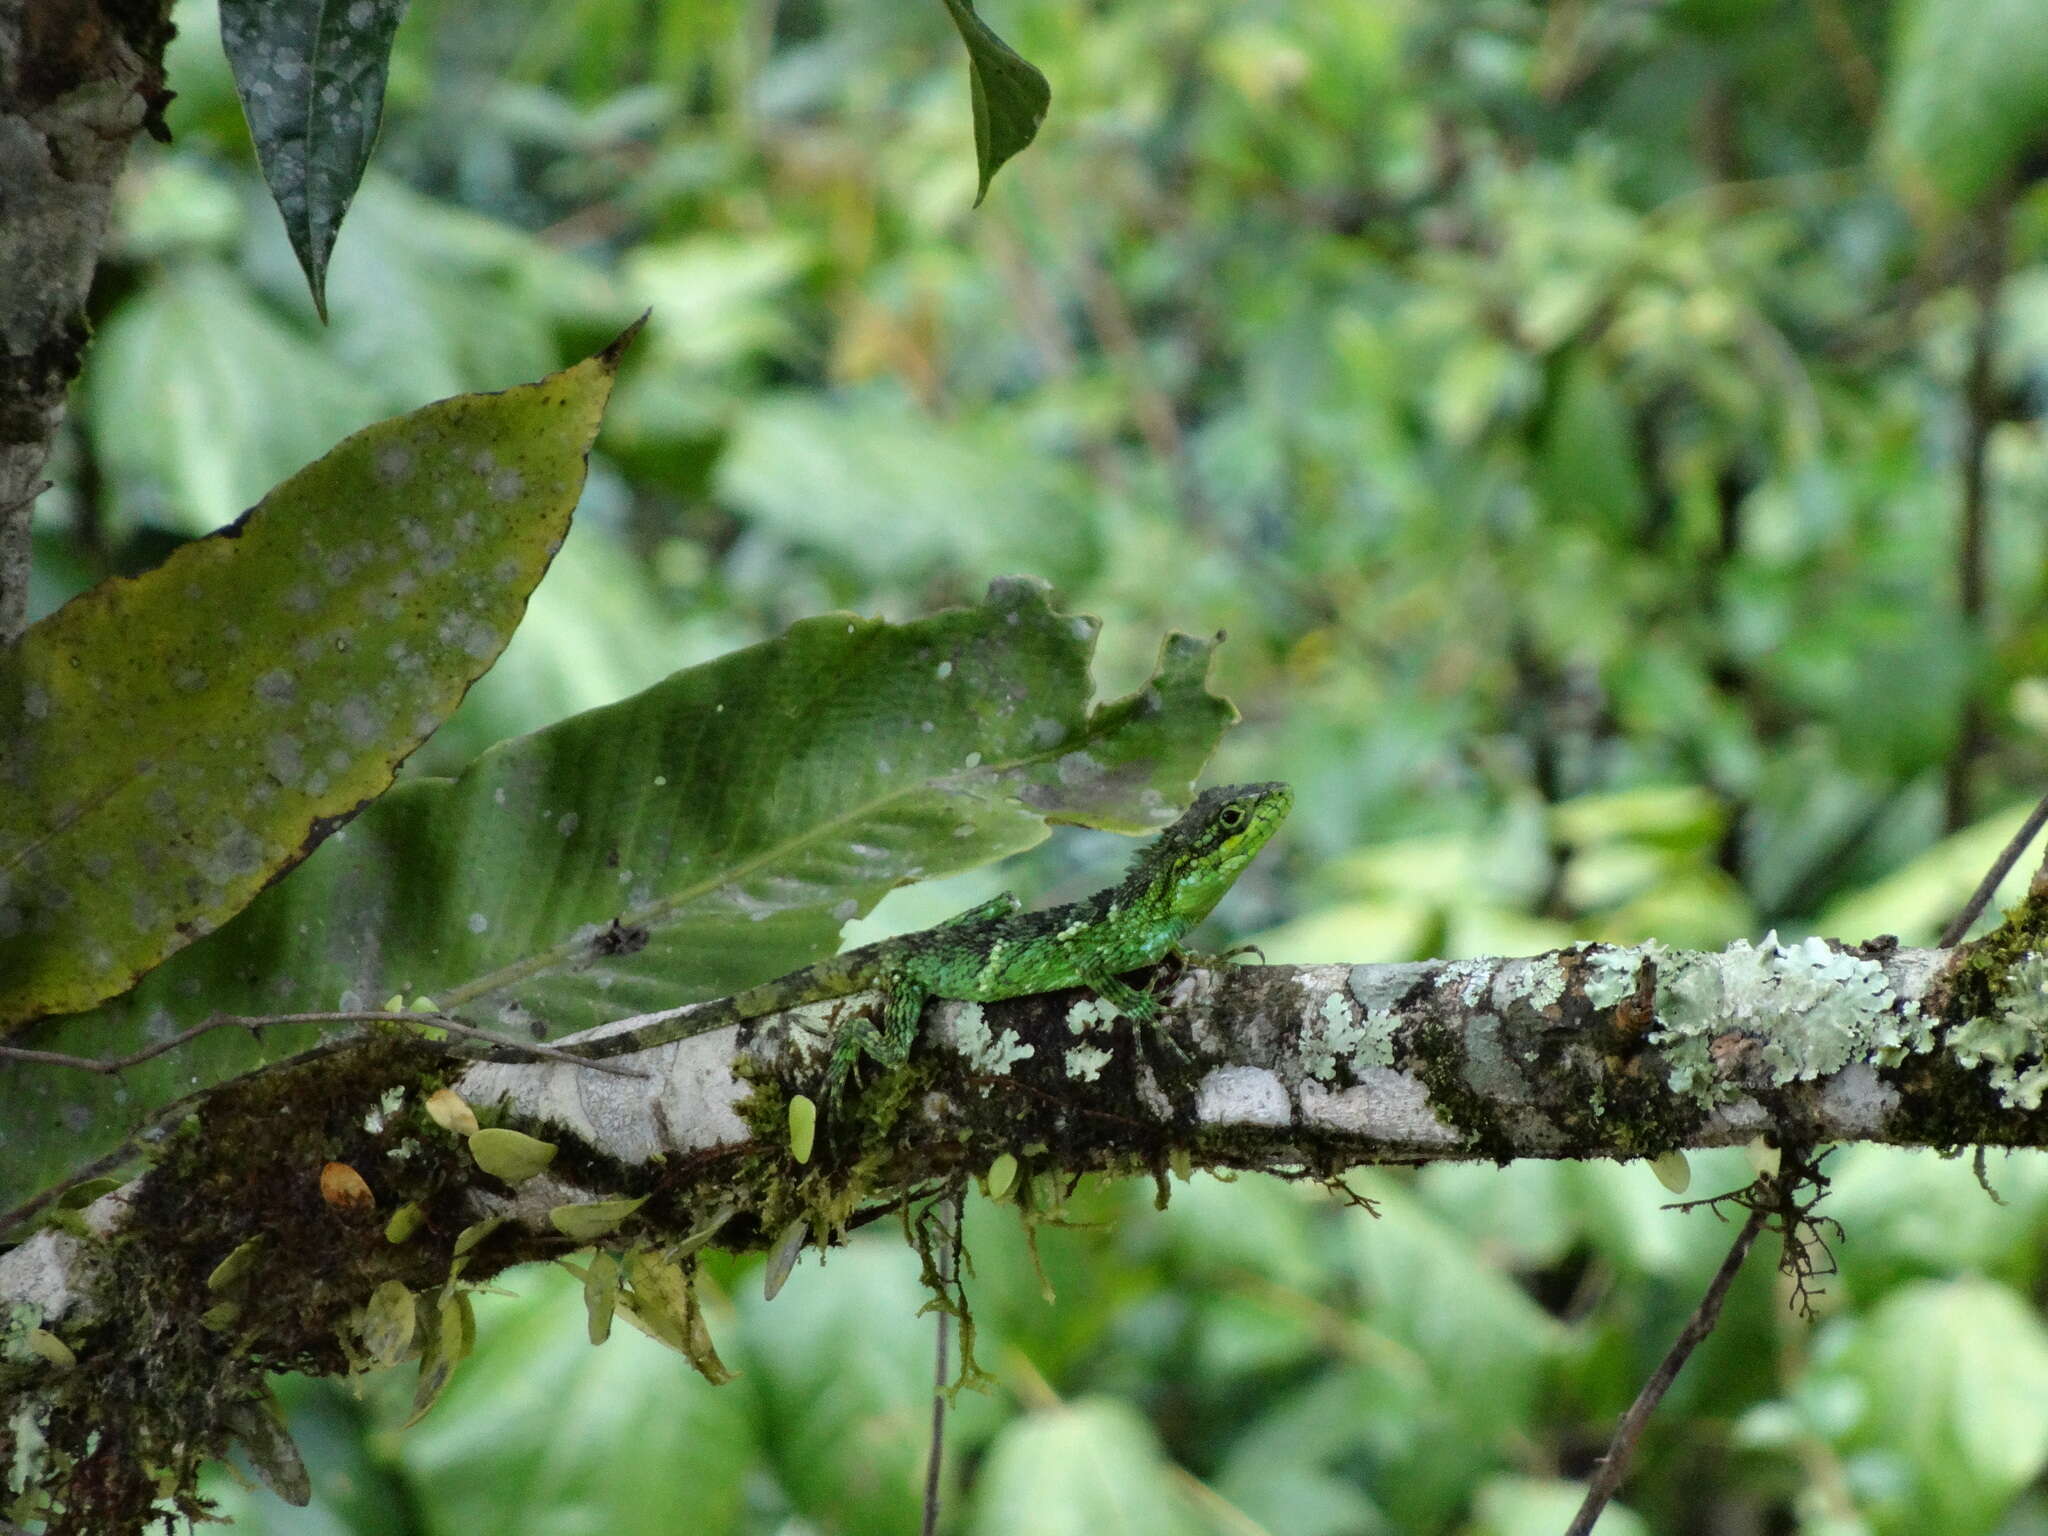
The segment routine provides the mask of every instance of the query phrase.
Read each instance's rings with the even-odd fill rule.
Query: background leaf
[[[1823,1348],[1820,1370],[1803,1388],[1805,1401],[1818,1407],[1840,1386],[1839,1417],[1824,1413],[1816,1424],[1854,1456],[1849,1469],[1880,1532],[1936,1531],[1962,1536],[1993,1529],[2009,1500],[2048,1464],[2048,1336],[2034,1310],[2005,1286],[1977,1278],[1905,1285],[1862,1321],[1839,1328]]]
[[[114,315],[96,342],[93,367],[83,382],[91,400],[95,451],[126,492],[113,516],[118,529],[146,521],[191,534],[209,533],[254,503],[264,492],[332,447],[339,439],[387,414],[387,398],[308,337],[284,324],[247,288],[210,259],[190,258],[172,263],[164,281]],[[415,389],[399,403],[417,402],[423,394]],[[533,369],[495,377],[532,377]]]
[[[167,955],[218,927],[390,782],[397,765],[436,726],[504,645],[567,528],[617,361],[610,351],[559,375],[497,395],[457,397],[364,430],[280,485],[231,530],[184,546],[144,576],[102,584],[35,626],[0,658],[0,711],[9,744],[0,777],[0,1025],[85,1008],[119,991]]]
[[[1886,95],[1880,151],[1909,201],[1925,201],[1929,192],[1948,209],[1969,209],[1981,203],[2029,149],[2039,147],[2048,131],[2048,4],[2041,0],[1982,0],[1962,14],[1938,0],[1907,0],[1898,12],[1895,60]]]
[[[343,218],[361,180],[378,133],[393,39],[406,7],[405,0],[220,0],[221,34],[260,163],[305,275],[317,311],[326,319],[325,277],[329,256]]]
[[[1146,1422],[1125,1404],[1104,1398],[1086,1398],[1014,1421],[996,1438],[978,1484],[970,1530],[977,1536],[1002,1536],[1027,1529],[1041,1536],[1087,1536],[1108,1530],[1135,1536],[1190,1536],[1204,1528],[1179,1505],[1157,1440]]]

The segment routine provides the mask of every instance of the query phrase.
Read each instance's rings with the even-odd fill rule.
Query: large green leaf
[[[559,375],[500,394],[457,397],[361,431],[282,484],[228,531],[185,546],[144,577],[107,582],[41,621],[0,661],[0,1026],[89,1007],[119,992],[167,955],[217,928],[390,782],[397,765],[442,720],[504,645],[566,530],[616,365],[617,347]]]
[[[261,165],[323,321],[326,315],[325,278],[328,259],[341,223],[367,165],[379,128],[392,41],[405,8],[405,0],[220,0],[222,38]]]
[[[515,1301],[478,1297],[479,1336],[488,1343],[459,1369],[433,1412],[395,1441],[425,1531],[489,1531],[505,1536],[554,1536],[567,1531],[603,1531],[612,1536],[662,1536],[677,1529],[676,1512],[684,1507],[701,1530],[730,1529],[737,1522],[756,1448],[747,1392],[711,1386],[686,1368],[670,1350],[626,1326],[616,1327],[605,1345],[594,1349],[587,1341],[581,1287],[565,1275],[524,1273],[514,1282],[524,1294]]]
[[[1170,636],[1153,679],[1132,697],[1089,708],[1094,619],[1056,612],[1035,583],[997,582],[985,604],[899,625],[838,614],[802,621],[778,639],[678,673],[640,694],[487,751],[459,777],[402,783],[222,930],[96,1012],[48,1022],[27,1044],[100,1056],[130,1051],[219,1009],[242,1013],[373,1007],[395,993],[431,995],[441,1006],[507,1029],[559,1033],[640,1011],[726,993],[832,951],[841,927],[898,884],[954,872],[1034,845],[1054,819],[1139,833],[1170,822],[1233,710],[1204,687],[1212,642]],[[0,1209],[118,1142],[142,1116],[189,1091],[304,1047],[306,1034],[217,1032],[112,1079],[0,1062],[0,1100],[16,1108],[0,1168]]]
[[[243,1536],[447,1536],[483,1530],[502,1536],[670,1536],[679,1529],[738,1530],[747,1482],[759,1476],[754,1404],[747,1383],[715,1388],[687,1368],[672,1351],[632,1328],[617,1326],[602,1348],[587,1343],[581,1285],[564,1271],[528,1267],[474,1294],[478,1348],[457,1369],[431,1412],[407,1430],[417,1374],[411,1361],[344,1386],[294,1375],[279,1382],[291,1432],[304,1451],[316,1494],[310,1510],[289,1510],[268,1493],[219,1478],[207,1492],[222,1501],[221,1517]],[[722,1345],[731,1342],[723,1315],[712,1322]]]
[[[2048,130],[2048,0],[1988,0],[1960,9],[1938,0],[1907,0],[1901,5],[1892,67],[1889,72],[1880,143],[1883,160],[1910,200],[1965,210],[1985,200]]]

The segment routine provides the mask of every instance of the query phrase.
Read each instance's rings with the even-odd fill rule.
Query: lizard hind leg
[[[1151,993],[1133,986],[1113,974],[1098,972],[1082,975],[1082,982],[1100,998],[1114,1007],[1121,1014],[1139,1024],[1150,1024],[1156,1021],[1161,1011],[1161,1005]]]
[[[880,1028],[865,1015],[858,1015],[842,1025],[835,1039],[826,1078],[825,1093],[828,1103],[836,1101],[844,1085],[864,1054],[887,1069],[902,1065],[914,1044],[927,993],[921,986],[899,979],[885,979],[880,985],[882,997]]]

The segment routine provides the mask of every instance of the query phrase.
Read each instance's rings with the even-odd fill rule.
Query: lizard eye
[[[1219,815],[1219,823],[1227,830],[1234,830],[1243,825],[1245,818],[1245,812],[1243,806],[1234,804],[1224,808]]]

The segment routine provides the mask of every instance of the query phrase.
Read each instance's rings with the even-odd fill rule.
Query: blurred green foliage
[[[383,140],[331,260],[323,332],[254,164],[206,6],[180,5],[171,150],[144,149],[124,187],[87,378],[37,524],[39,607],[216,525],[348,430],[442,394],[538,376],[655,307],[609,415],[578,524],[507,654],[416,762],[450,772],[482,748],[838,605],[903,617],[976,596],[992,574],[1031,571],[1103,618],[1106,686],[1135,684],[1161,629],[1227,630],[1218,683],[1246,711],[1217,774],[1292,779],[1303,809],[1226,911],[1276,962],[1525,951],[1577,937],[1711,944],[1768,928],[1931,939],[2048,777],[2048,201],[2035,178],[2048,85],[2048,4],[2000,0],[1968,26],[1934,0],[1591,1],[995,3],[987,19],[1053,82],[1053,113],[980,207],[960,41],[937,0],[417,2],[397,37]],[[1262,1180],[1187,1186],[1164,1217],[1123,1189],[1077,1203],[1115,1226],[1044,1234],[1050,1308],[1011,1220],[975,1212],[971,1287],[997,1392],[962,1397],[954,1529],[1474,1533],[1553,1531],[1618,1413],[1687,1314],[1729,1234],[1706,1214],[1668,1215],[1646,1169],[1530,1166],[1362,1176],[1383,1221]],[[395,1436],[405,1386],[290,1388],[319,1489],[309,1513],[235,1499],[252,1531],[905,1530],[915,1507],[928,1331],[907,1256],[874,1235],[759,1307],[741,1265],[713,1331],[743,1380],[714,1392],[635,1337],[589,1351],[566,1291],[484,1310],[482,1348],[426,1423]],[[2031,1158],[1994,1165],[1995,1208],[1960,1163],[1858,1150],[1835,1160],[1842,1272],[1809,1328],[1757,1264],[1663,1409],[1609,1531],[2032,1532],[2048,1526],[2041,1253],[2048,1174]],[[1109,839],[1079,836],[1002,872],[1026,896],[1072,896],[1119,861]],[[1982,436],[1987,470],[1983,612],[1959,607],[1958,525],[1965,456]],[[881,926],[936,916],[994,888],[976,876],[885,903]],[[2004,265],[1987,369],[1971,389],[1986,261]],[[1696,1190],[1740,1183],[1741,1169],[1698,1158]]]

